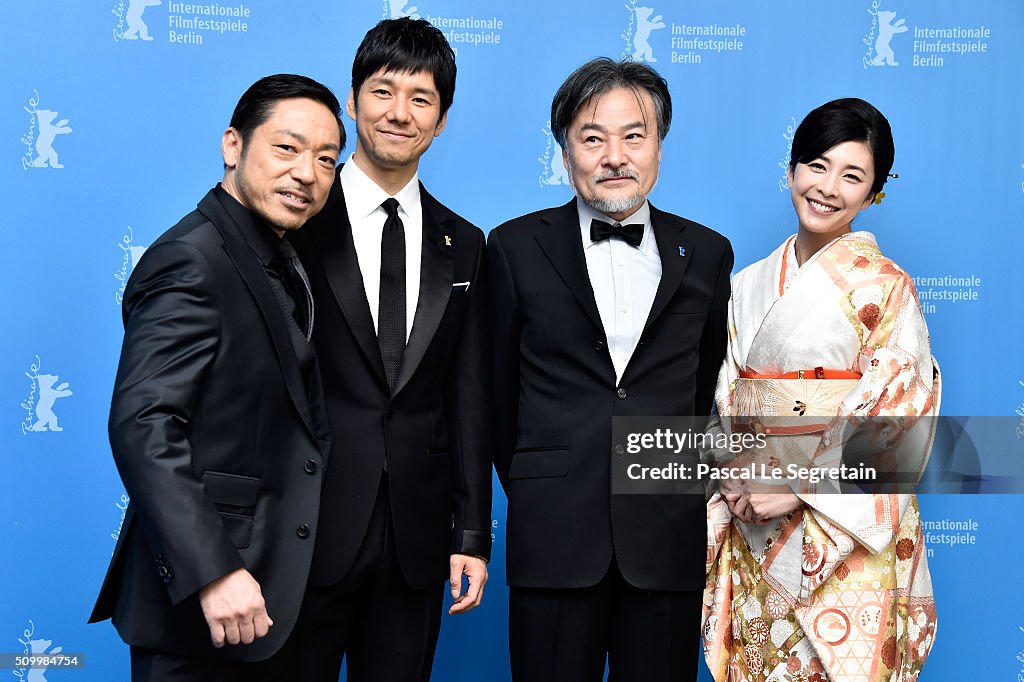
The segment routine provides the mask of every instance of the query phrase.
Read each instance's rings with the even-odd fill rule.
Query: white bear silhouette
[[[58,424],[57,416],[52,409],[58,398],[67,397],[74,394],[68,388],[68,383],[64,382],[54,388],[58,375],[41,374],[36,377],[39,388],[39,400],[35,408],[37,421],[32,427],[33,431],[40,432],[48,430],[58,432],[64,430]]]
[[[69,133],[73,130],[68,126],[68,119],[62,119],[55,124],[52,122],[57,115],[56,111],[40,109],[35,112],[39,126],[39,133],[34,146],[38,155],[33,161],[32,166],[40,168],[48,167],[55,168],[63,168],[58,159],[57,153],[53,146],[56,135]]]
[[[652,48],[649,42],[649,37],[653,30],[665,28],[665,24],[662,20],[662,15],[651,17],[655,9],[648,7],[633,7],[637,22],[637,28],[633,40],[634,51],[632,58],[639,61],[644,61],[652,63],[658,61],[653,57]]]
[[[570,179],[563,160],[563,149],[555,142],[553,142],[553,151],[549,166],[550,174],[545,182],[549,185],[570,185]]]
[[[146,252],[147,247],[143,246],[130,246],[129,249],[131,262],[131,266],[132,270],[134,270],[142,256]]]
[[[877,14],[879,22],[879,33],[875,45],[876,55],[870,63],[875,66],[882,66],[886,64],[890,66],[898,66],[894,52],[890,45],[890,41],[895,34],[906,32],[910,29],[905,24],[905,18],[894,22],[896,11],[879,10]]]
[[[419,20],[420,16],[417,12],[417,6],[405,7],[407,0],[387,0],[388,12],[390,18],[394,19],[404,17],[408,17]]]
[[[154,39],[148,34],[148,27],[142,19],[142,14],[147,7],[156,6],[162,4],[162,0],[130,0],[128,9],[125,14],[125,20],[127,27],[122,36],[124,39],[135,40],[140,38],[145,41],[150,41]]]
[[[38,639],[30,640],[31,654],[37,655],[41,654],[46,655],[56,655],[62,651],[62,647],[58,646],[51,650],[47,651],[52,644],[52,640]],[[28,672],[27,682],[47,682],[45,675],[47,668],[30,668]]]

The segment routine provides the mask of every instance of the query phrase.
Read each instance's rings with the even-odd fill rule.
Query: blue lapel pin
[[[685,257],[686,254],[685,249],[684,247],[680,246],[679,249],[679,254],[681,257]]]

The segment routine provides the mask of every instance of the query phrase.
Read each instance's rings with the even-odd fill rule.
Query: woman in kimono
[[[812,110],[795,132],[788,178],[799,227],[774,253],[734,276],[729,345],[715,397],[723,432],[757,432],[767,444],[730,463],[718,457],[718,466],[736,472],[753,462],[781,473],[794,461],[802,468],[839,469],[853,426],[871,443],[898,443],[898,468],[916,482],[930,449],[940,397],[937,368],[931,357],[927,330],[910,276],[881,253],[872,234],[852,229],[857,214],[879,201],[895,155],[890,126],[880,111],[860,99],[841,99]],[[837,495],[835,485],[801,480],[780,486],[747,479],[728,480],[708,499],[708,579],[704,603],[704,654],[715,680],[784,682],[915,681],[935,639],[936,616],[918,506],[910,487]]]

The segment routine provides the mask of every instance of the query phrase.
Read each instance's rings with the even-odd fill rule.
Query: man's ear
[[[790,166],[787,172],[787,184],[789,188],[792,188],[794,184],[794,170],[792,166]]]
[[[354,91],[350,88],[349,94],[346,103],[346,112],[350,118],[354,121],[356,120],[356,106],[355,95]]]
[[[241,156],[243,144],[240,133],[236,129],[229,127],[224,133],[222,139],[222,154],[225,166],[229,168],[235,168]]]
[[[435,138],[440,136],[444,129],[446,125],[448,112],[446,111],[440,118],[435,128],[434,135]]]

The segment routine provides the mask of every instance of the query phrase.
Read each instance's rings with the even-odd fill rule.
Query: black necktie
[[[399,203],[393,198],[389,198],[381,205],[388,214],[382,231],[378,323],[378,339],[389,389],[394,391],[406,342],[406,252],[404,226],[398,214]]]
[[[278,250],[271,264],[280,274],[282,282],[291,300],[286,302],[288,310],[308,342],[311,337],[314,319],[314,307],[312,293],[308,278],[294,249],[288,240],[282,238],[279,242]]]
[[[610,238],[618,238],[634,247],[639,247],[642,241],[644,229],[644,224],[629,224],[625,225],[617,224],[610,224],[601,220],[593,219],[590,228],[590,236],[592,241],[597,242]]]

